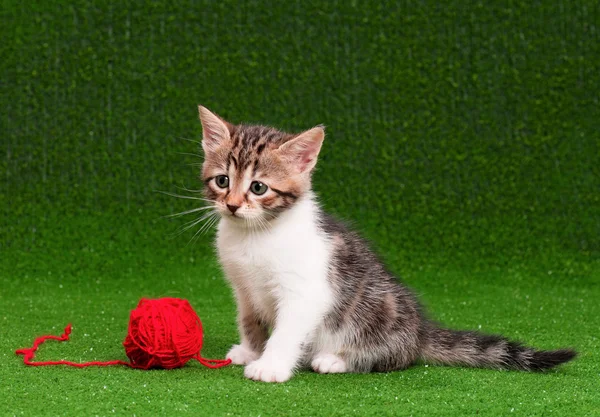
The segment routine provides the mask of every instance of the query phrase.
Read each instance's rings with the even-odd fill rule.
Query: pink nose
[[[232,214],[236,214],[235,213],[239,207],[239,206],[227,204],[227,208],[230,210]]]

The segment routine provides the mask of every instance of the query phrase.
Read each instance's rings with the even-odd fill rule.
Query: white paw
[[[269,358],[262,358],[255,361],[246,366],[244,373],[246,377],[257,381],[272,382],[284,382],[288,380],[292,377],[293,372],[292,368],[284,364]]]
[[[347,372],[347,367],[346,363],[343,359],[336,355],[326,353],[328,354],[319,354],[312,360],[311,366],[315,372],[322,373],[342,373]]]
[[[233,345],[229,352],[227,353],[226,358],[231,360],[233,364],[238,365],[246,365],[258,359],[259,354],[255,352],[248,348],[241,345]]]

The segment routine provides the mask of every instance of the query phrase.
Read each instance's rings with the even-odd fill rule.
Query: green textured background
[[[7,0],[0,7],[0,380],[0,414],[166,414],[170,411],[212,414],[433,414],[498,413],[594,415],[600,413],[600,400],[597,396],[600,312],[600,5],[594,0],[467,2],[257,2],[19,2]],[[197,158],[179,153],[198,152],[194,144],[181,138],[199,140],[198,102],[234,122],[258,122],[298,131],[323,122],[328,131],[314,185],[326,209],[352,221],[372,241],[388,264],[415,288],[435,316],[453,327],[483,327],[548,348],[575,345],[582,353],[580,360],[549,376],[420,366],[399,374],[321,377],[307,372],[283,386],[256,385],[242,379],[239,367],[212,372],[192,365],[180,371],[143,373],[126,370],[32,369],[19,364],[12,351],[31,342],[34,335],[59,331],[70,320],[76,325],[71,343],[45,347],[39,358],[120,359],[128,312],[141,296],[177,296],[191,299],[207,328],[206,356],[221,356],[236,339],[233,304],[211,250],[211,233],[188,246],[190,234],[169,241],[168,237],[183,221],[162,219],[163,215],[192,208],[194,201],[173,199],[155,191],[178,192],[177,186],[199,188]]]

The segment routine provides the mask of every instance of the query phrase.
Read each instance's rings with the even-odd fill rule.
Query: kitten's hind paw
[[[256,352],[242,345],[233,345],[229,352],[227,353],[226,358],[231,360],[233,364],[238,365],[246,365],[258,359],[260,355]]]
[[[347,366],[345,360],[338,356],[333,354],[319,354],[314,357],[311,366],[315,372],[322,373],[343,373],[347,372]]]

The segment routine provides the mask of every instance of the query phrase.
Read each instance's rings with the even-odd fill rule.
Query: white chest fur
[[[323,315],[332,307],[332,295],[327,279],[327,268],[330,252],[329,243],[326,236],[317,228],[316,205],[310,198],[299,202],[295,206],[275,220],[267,230],[251,230],[228,219],[222,219],[218,227],[217,246],[219,257],[227,278],[235,289],[237,298],[245,297],[262,319],[273,325],[275,322],[282,303],[304,303],[307,310],[311,309]]]

